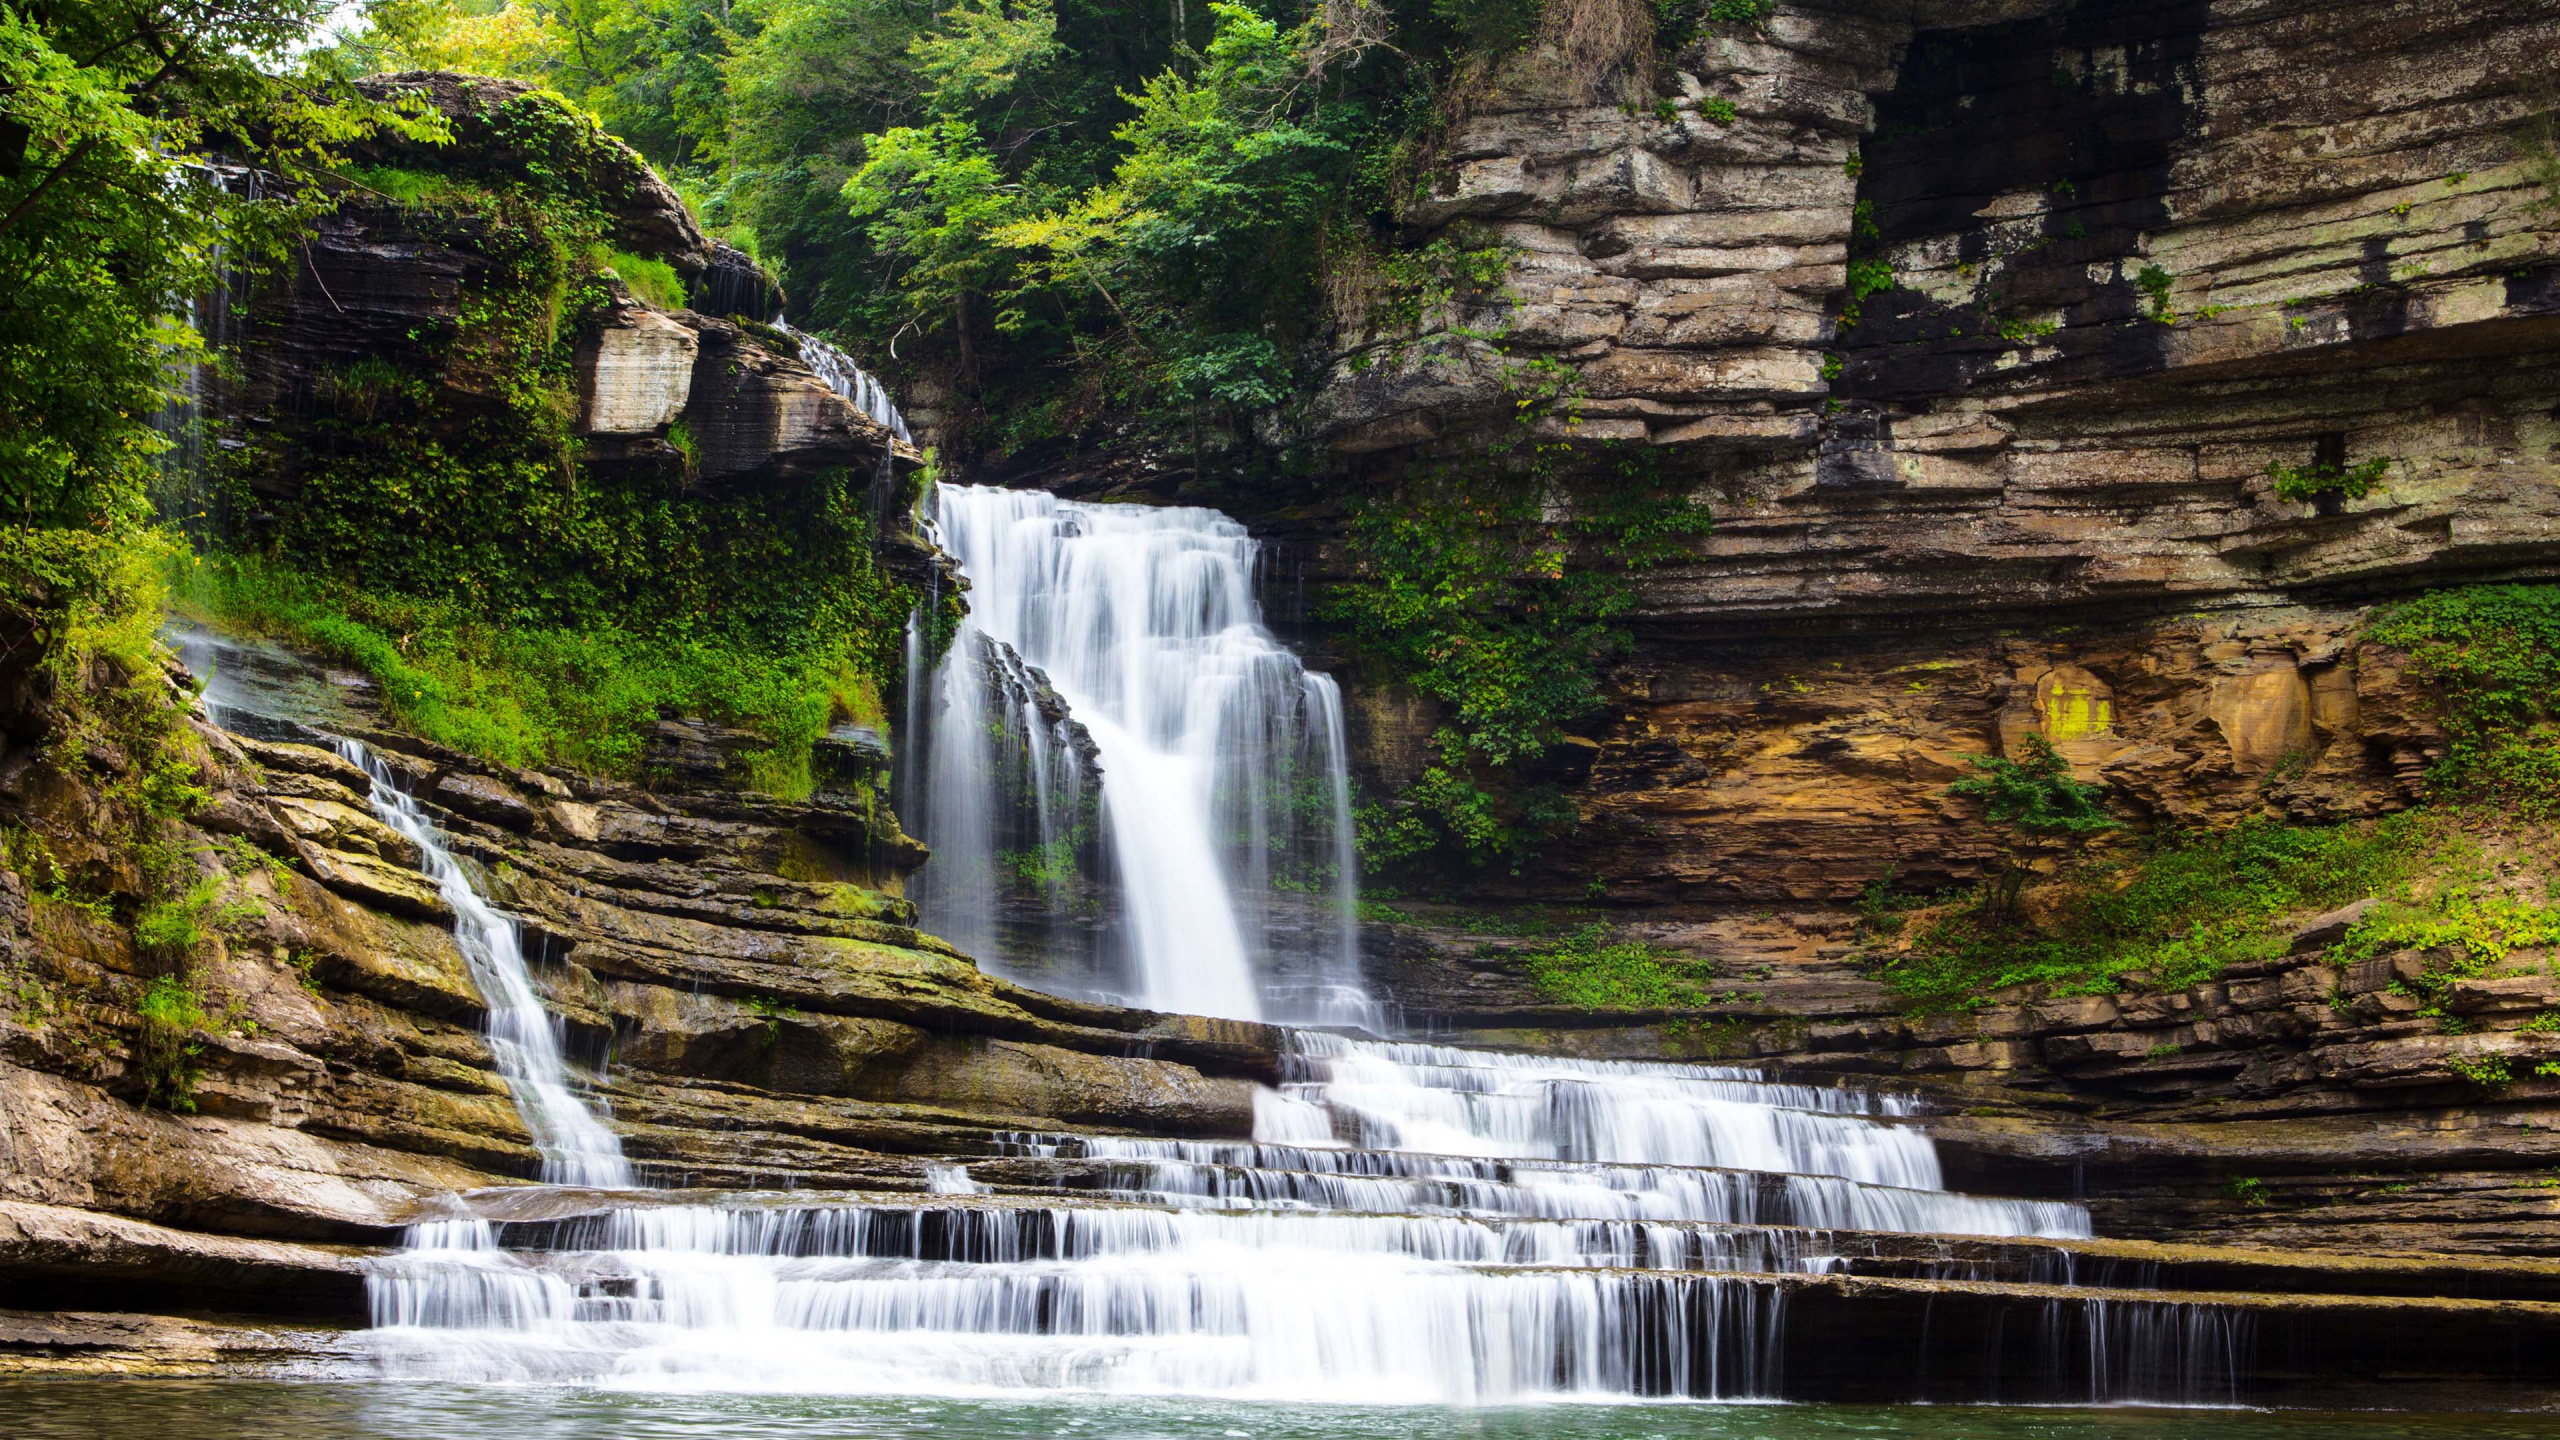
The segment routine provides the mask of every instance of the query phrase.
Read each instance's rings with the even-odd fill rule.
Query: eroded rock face
[[[1313,406],[1317,434],[1352,457],[1430,444],[1500,417],[1505,363],[1549,355],[1580,373],[1582,436],[1650,443],[1716,505],[1718,536],[1646,589],[1645,612],[1656,624],[1711,634],[1847,616],[1889,625],[2082,605],[2220,602],[2306,587],[2549,572],[2560,440],[2560,228],[2532,128],[2531,62],[2560,45],[2560,18],[2536,2],[2450,10],[2376,0],[2341,6],[2087,3],[1898,9],[1785,3],[1761,26],[1718,26],[1671,61],[1675,110],[1594,102],[1585,90],[1495,94],[1453,130],[1417,223],[1471,223],[1517,252],[1505,297],[1447,322],[1507,332],[1510,362],[1453,341],[1442,358],[1343,368]],[[2323,459],[2386,464],[2370,495],[2315,504],[2277,500],[2267,470]]]
[[[593,354],[585,357],[581,375],[586,428],[590,433],[626,435],[660,433],[684,412],[691,392],[699,342],[691,329],[645,306],[622,306],[595,331]]]

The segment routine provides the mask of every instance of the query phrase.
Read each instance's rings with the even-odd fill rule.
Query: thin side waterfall
[[[925,707],[906,742],[925,751],[906,799],[912,824],[935,854],[914,883],[928,926],[1023,978],[1063,987],[1054,929],[1011,942],[1006,912],[1031,880],[1038,911],[1063,871],[1075,871],[1110,915],[1119,950],[1090,958],[1130,1001],[1153,1008],[1234,1018],[1330,1022],[1361,1019],[1348,765],[1340,693],[1330,677],[1309,671],[1262,626],[1254,589],[1259,548],[1241,525],[1209,509],[1077,504],[1040,492],[944,485],[929,501],[933,534],[970,582],[968,615],[940,664],[909,683]],[[1097,835],[1077,811],[1098,784]]]
[[[636,1183],[617,1137],[596,1118],[572,1087],[557,1024],[542,1004],[524,959],[518,925],[483,899],[432,824],[382,761],[358,741],[339,740],[339,753],[370,776],[370,803],[378,819],[420,847],[424,871],[456,914],[454,934],[488,1010],[488,1035],[493,1057],[543,1160],[543,1180],[554,1184],[627,1189]]]
[[[778,314],[771,323],[773,328],[799,343],[802,359],[819,378],[869,418],[889,430],[900,441],[913,443],[908,427],[885,387],[847,354],[815,336],[795,330]]]

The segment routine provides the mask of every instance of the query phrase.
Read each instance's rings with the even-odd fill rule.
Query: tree
[[[311,218],[331,203],[318,181],[338,148],[388,122],[426,136],[433,122],[367,100],[348,86],[332,49],[305,50],[336,6],[316,0],[0,0],[0,271],[11,279],[0,291],[0,524],[126,529],[146,517],[148,485],[165,442],[153,429],[175,370],[201,356],[204,342],[185,322],[187,298],[207,293],[231,270],[253,270],[289,257]]]
[[[2043,735],[2030,733],[2021,742],[2019,759],[1991,755],[1971,757],[1974,773],[1950,783],[1945,794],[1982,803],[1982,821],[1999,836],[2004,861],[1989,890],[1989,918],[1997,924],[2012,920],[2035,854],[2058,846],[2074,853],[2100,833],[2123,827],[2103,806],[2104,786],[2074,780],[2067,762]]]

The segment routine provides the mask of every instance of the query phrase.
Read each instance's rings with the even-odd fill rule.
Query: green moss
[[[640,256],[628,251],[599,244],[590,247],[587,256],[588,264],[598,272],[609,270],[639,299],[662,310],[686,309],[688,300],[682,280],[672,266],[662,260]]]
[[[1361,498],[1351,507],[1350,548],[1358,573],[1324,600],[1321,613],[1343,625],[1362,657],[1447,705],[1452,719],[1434,735],[1435,762],[1401,794],[1360,807],[1360,856],[1368,872],[1526,863],[1539,845],[1572,825],[1575,811],[1554,786],[1534,779],[1533,763],[1567,738],[1565,727],[1601,706],[1600,666],[1624,641],[1619,623],[1635,603],[1632,576],[1682,556],[1712,527],[1709,511],[1644,447],[1547,445],[1530,426],[1540,417],[1571,410],[1569,393],[1539,389],[1539,376],[1520,376],[1518,402],[1524,423],[1490,459],[1417,466],[1391,490]]]
[[[1713,993],[1705,982],[1712,977],[1707,963],[1660,950],[1643,941],[1614,941],[1605,922],[1592,922],[1564,935],[1551,946],[1524,953],[1533,986],[1542,998],[1591,1010],[1655,1010],[1692,1009],[1736,1003],[1741,997],[1732,992]]]
[[[2136,982],[2171,990],[2209,980],[2233,963],[2282,955],[2294,916],[2405,888],[2424,875],[2464,871],[2477,863],[2478,850],[2449,815],[2415,812],[2372,822],[2321,828],[2254,821],[2216,833],[2166,837],[2135,853],[2090,861],[2065,875],[2033,908],[2043,920],[2008,926],[1993,918],[1991,887],[1947,904],[1911,925],[1908,947],[1878,960],[1878,975],[1925,1010],[1960,1009],[1985,1004],[1992,991],[2034,983],[2061,993],[2104,993]]]
[[[179,609],[198,618],[291,641],[372,675],[392,716],[424,737],[511,765],[560,764],[616,776],[638,773],[647,733],[664,710],[696,714],[758,730],[776,743],[754,762],[760,787],[784,795],[806,794],[809,746],[839,716],[877,703],[859,633],[782,649],[675,629],[649,633],[603,621],[577,625],[510,624],[486,620],[461,603],[372,591],[314,578],[258,557],[229,556],[187,567]]]
[[[193,1095],[202,1071],[200,1059],[203,1047],[196,1037],[208,1019],[193,985],[181,976],[164,975],[149,981],[135,1006],[141,1024],[133,1046],[133,1060],[143,1085],[143,1103],[190,1113],[196,1108]]]
[[[404,209],[457,213],[485,213],[495,209],[500,202],[496,191],[475,181],[441,170],[387,165],[350,167],[342,173],[357,189]]]
[[[2442,798],[2496,800],[2531,818],[2560,815],[2560,586],[2492,585],[2437,591],[2379,614],[2368,634],[2372,641],[2408,651],[2413,674],[2435,688],[2449,745],[2428,773],[2431,787]]]

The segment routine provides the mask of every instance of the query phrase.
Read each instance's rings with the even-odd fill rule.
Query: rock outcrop
[[[1252,1127],[1252,1081],[1276,1078],[1276,1039],[1262,1028],[1063,1001],[1000,982],[913,925],[899,880],[923,858],[881,802],[881,769],[845,760],[807,801],[785,804],[749,791],[740,765],[651,789],[486,766],[368,726],[359,707],[322,719],[366,733],[499,902],[523,919],[540,986],[644,1170],[669,1183],[917,1190],[926,1155],[983,1153],[994,1130],[1089,1130],[1241,1137]],[[0,1196],[20,1230],[0,1236],[0,1272],[34,1281],[65,1272],[85,1246],[102,1280],[159,1266],[172,1285],[254,1290],[265,1252],[243,1241],[167,1236],[149,1227],[299,1242],[383,1241],[429,1197],[534,1175],[537,1161],[482,1035],[483,1003],[413,846],[371,819],[364,775],[329,748],[266,736],[301,733],[302,720],[259,718],[257,694],[231,686],[217,711],[244,733],[198,730],[212,795],[185,841],[226,898],[193,969],[203,1006],[182,1113],[143,1107],[141,990],[165,962],[138,949],[128,929],[0,874],[11,1003],[0,1019]],[[69,869],[89,862],[80,830],[105,802],[80,778],[20,749],[0,777],[0,796]],[[323,1284],[305,1294],[312,1314],[345,1304]]]
[[[2548,5],[2090,3],[2052,5],[1873,7],[1783,3],[1759,26],[1719,26],[1669,60],[1674,102],[1594,104],[1583,88],[1498,93],[1455,127],[1416,223],[1473,225],[1517,252],[1505,294],[1460,319],[1510,352],[1344,370],[1314,404],[1319,432],[1338,451],[1365,455],[1463,434],[1504,410],[1507,369],[1549,355],[1580,375],[1580,436],[1661,446],[1717,505],[1718,533],[1697,558],[1647,585],[1646,619],[1686,635],[2033,612],[2097,603],[2153,609],[2436,578],[2551,572],[2560,330],[2560,212],[2548,106],[2527,77],[2560,40]],[[2277,499],[2267,469],[2371,461],[2386,467],[2372,493],[2315,504]]]

